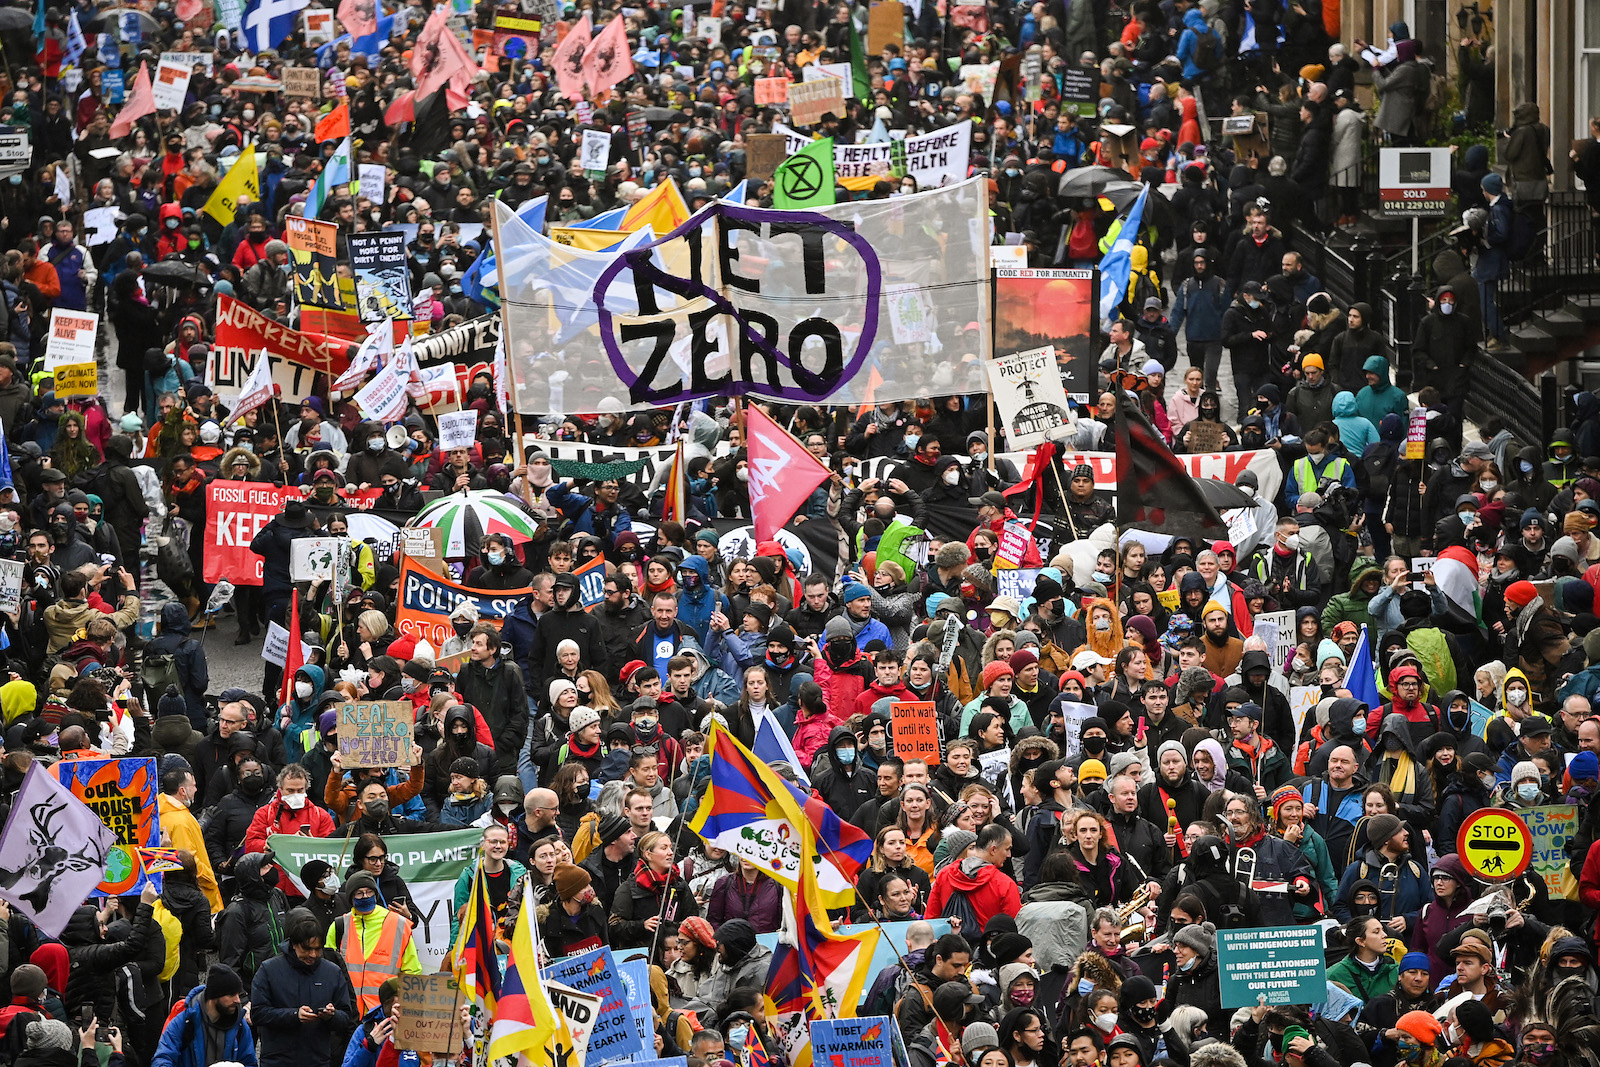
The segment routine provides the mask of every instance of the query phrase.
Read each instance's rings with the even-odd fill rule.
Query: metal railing
[[[1553,193],[1545,206],[1545,224],[1531,254],[1523,261],[1512,264],[1509,276],[1500,283],[1498,306],[1503,319],[1512,326],[1525,322],[1538,312],[1556,310],[1564,305],[1568,297],[1600,290],[1600,274],[1593,222],[1583,193],[1569,190]]]

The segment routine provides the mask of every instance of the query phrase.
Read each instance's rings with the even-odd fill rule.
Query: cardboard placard
[[[303,38],[306,45],[312,46],[328,42],[333,39],[334,10],[327,8],[307,8],[302,10],[303,24]]]
[[[410,767],[415,707],[408,701],[379,701],[345,702],[339,706],[338,723],[338,749],[345,769]]]
[[[98,392],[98,381],[97,364],[93,362],[60,364],[54,368],[54,389],[56,397],[93,396]]]
[[[753,181],[763,181],[771,178],[775,170],[787,157],[787,140],[782,134],[752,134],[746,136],[746,176]]]
[[[463,995],[453,975],[449,973],[403,974],[398,976],[400,982],[399,1001],[400,1011],[395,1025],[394,1042],[397,1048],[412,1051],[438,1053],[452,1053],[458,1051],[461,1043],[460,1008],[463,1002]]]
[[[164,59],[157,66],[152,82],[152,99],[157,109],[172,110],[181,110],[193,72],[192,66],[171,63]]]
[[[0,612],[14,614],[20,611],[21,592],[24,579],[24,563],[19,560],[8,560],[0,560]]]
[[[904,43],[904,26],[905,20],[904,5],[898,0],[876,0],[870,4],[867,31],[866,48],[871,53],[880,53],[886,44],[892,43],[902,47]]]
[[[903,759],[921,759],[930,766],[936,766],[940,761],[940,746],[935,704],[930,701],[894,701],[890,709],[895,754]]]
[[[843,82],[833,78],[824,78],[812,82],[791,83],[788,87],[788,101],[793,122],[801,127],[818,124],[825,114],[831,113],[837,116],[844,114],[844,101]]]
[[[440,449],[445,452],[459,448],[470,448],[476,439],[477,431],[478,412],[474,409],[438,415],[437,419],[440,437]]]
[[[285,97],[291,99],[303,99],[320,102],[322,84],[321,73],[317,68],[305,67],[285,67],[282,72]]]
[[[788,96],[789,80],[785,77],[769,77],[755,79],[755,103],[759,106],[783,106],[788,102]]]

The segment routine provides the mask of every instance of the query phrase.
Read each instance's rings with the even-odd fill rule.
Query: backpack
[[[1196,33],[1196,42],[1194,51],[1191,58],[1195,66],[1202,71],[1212,71],[1220,64],[1220,52],[1219,43],[1215,34],[1209,31],[1204,33]]]
[[[165,959],[159,977],[162,982],[169,982],[179,965],[179,951],[182,932],[181,923],[167,908],[163,900],[158,899],[153,906],[152,915],[162,932],[165,943]]]
[[[965,891],[956,890],[950,893],[941,907],[940,917],[946,919],[961,919],[959,929],[971,931],[983,929],[976,913]]]
[[[153,642],[143,652],[140,669],[140,681],[145,691],[148,702],[155,703],[171,689],[182,694],[182,685],[176,662],[177,645],[169,651],[163,649],[159,651]]]

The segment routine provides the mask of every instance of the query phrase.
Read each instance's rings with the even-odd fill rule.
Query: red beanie
[[[986,692],[996,679],[1006,676],[1014,676],[1014,670],[1007,661],[997,659],[986,665],[981,672],[981,689]]]
[[[1518,609],[1523,608],[1537,596],[1537,591],[1533,583],[1527,580],[1520,580],[1511,584],[1504,593],[1504,601]]]

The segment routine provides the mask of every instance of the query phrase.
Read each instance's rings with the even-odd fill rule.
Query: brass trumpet
[[[1121,929],[1120,939],[1121,943],[1142,942],[1151,934],[1143,917],[1137,913],[1150,902],[1148,888],[1142,886],[1126,903],[1117,907],[1117,914]]]

